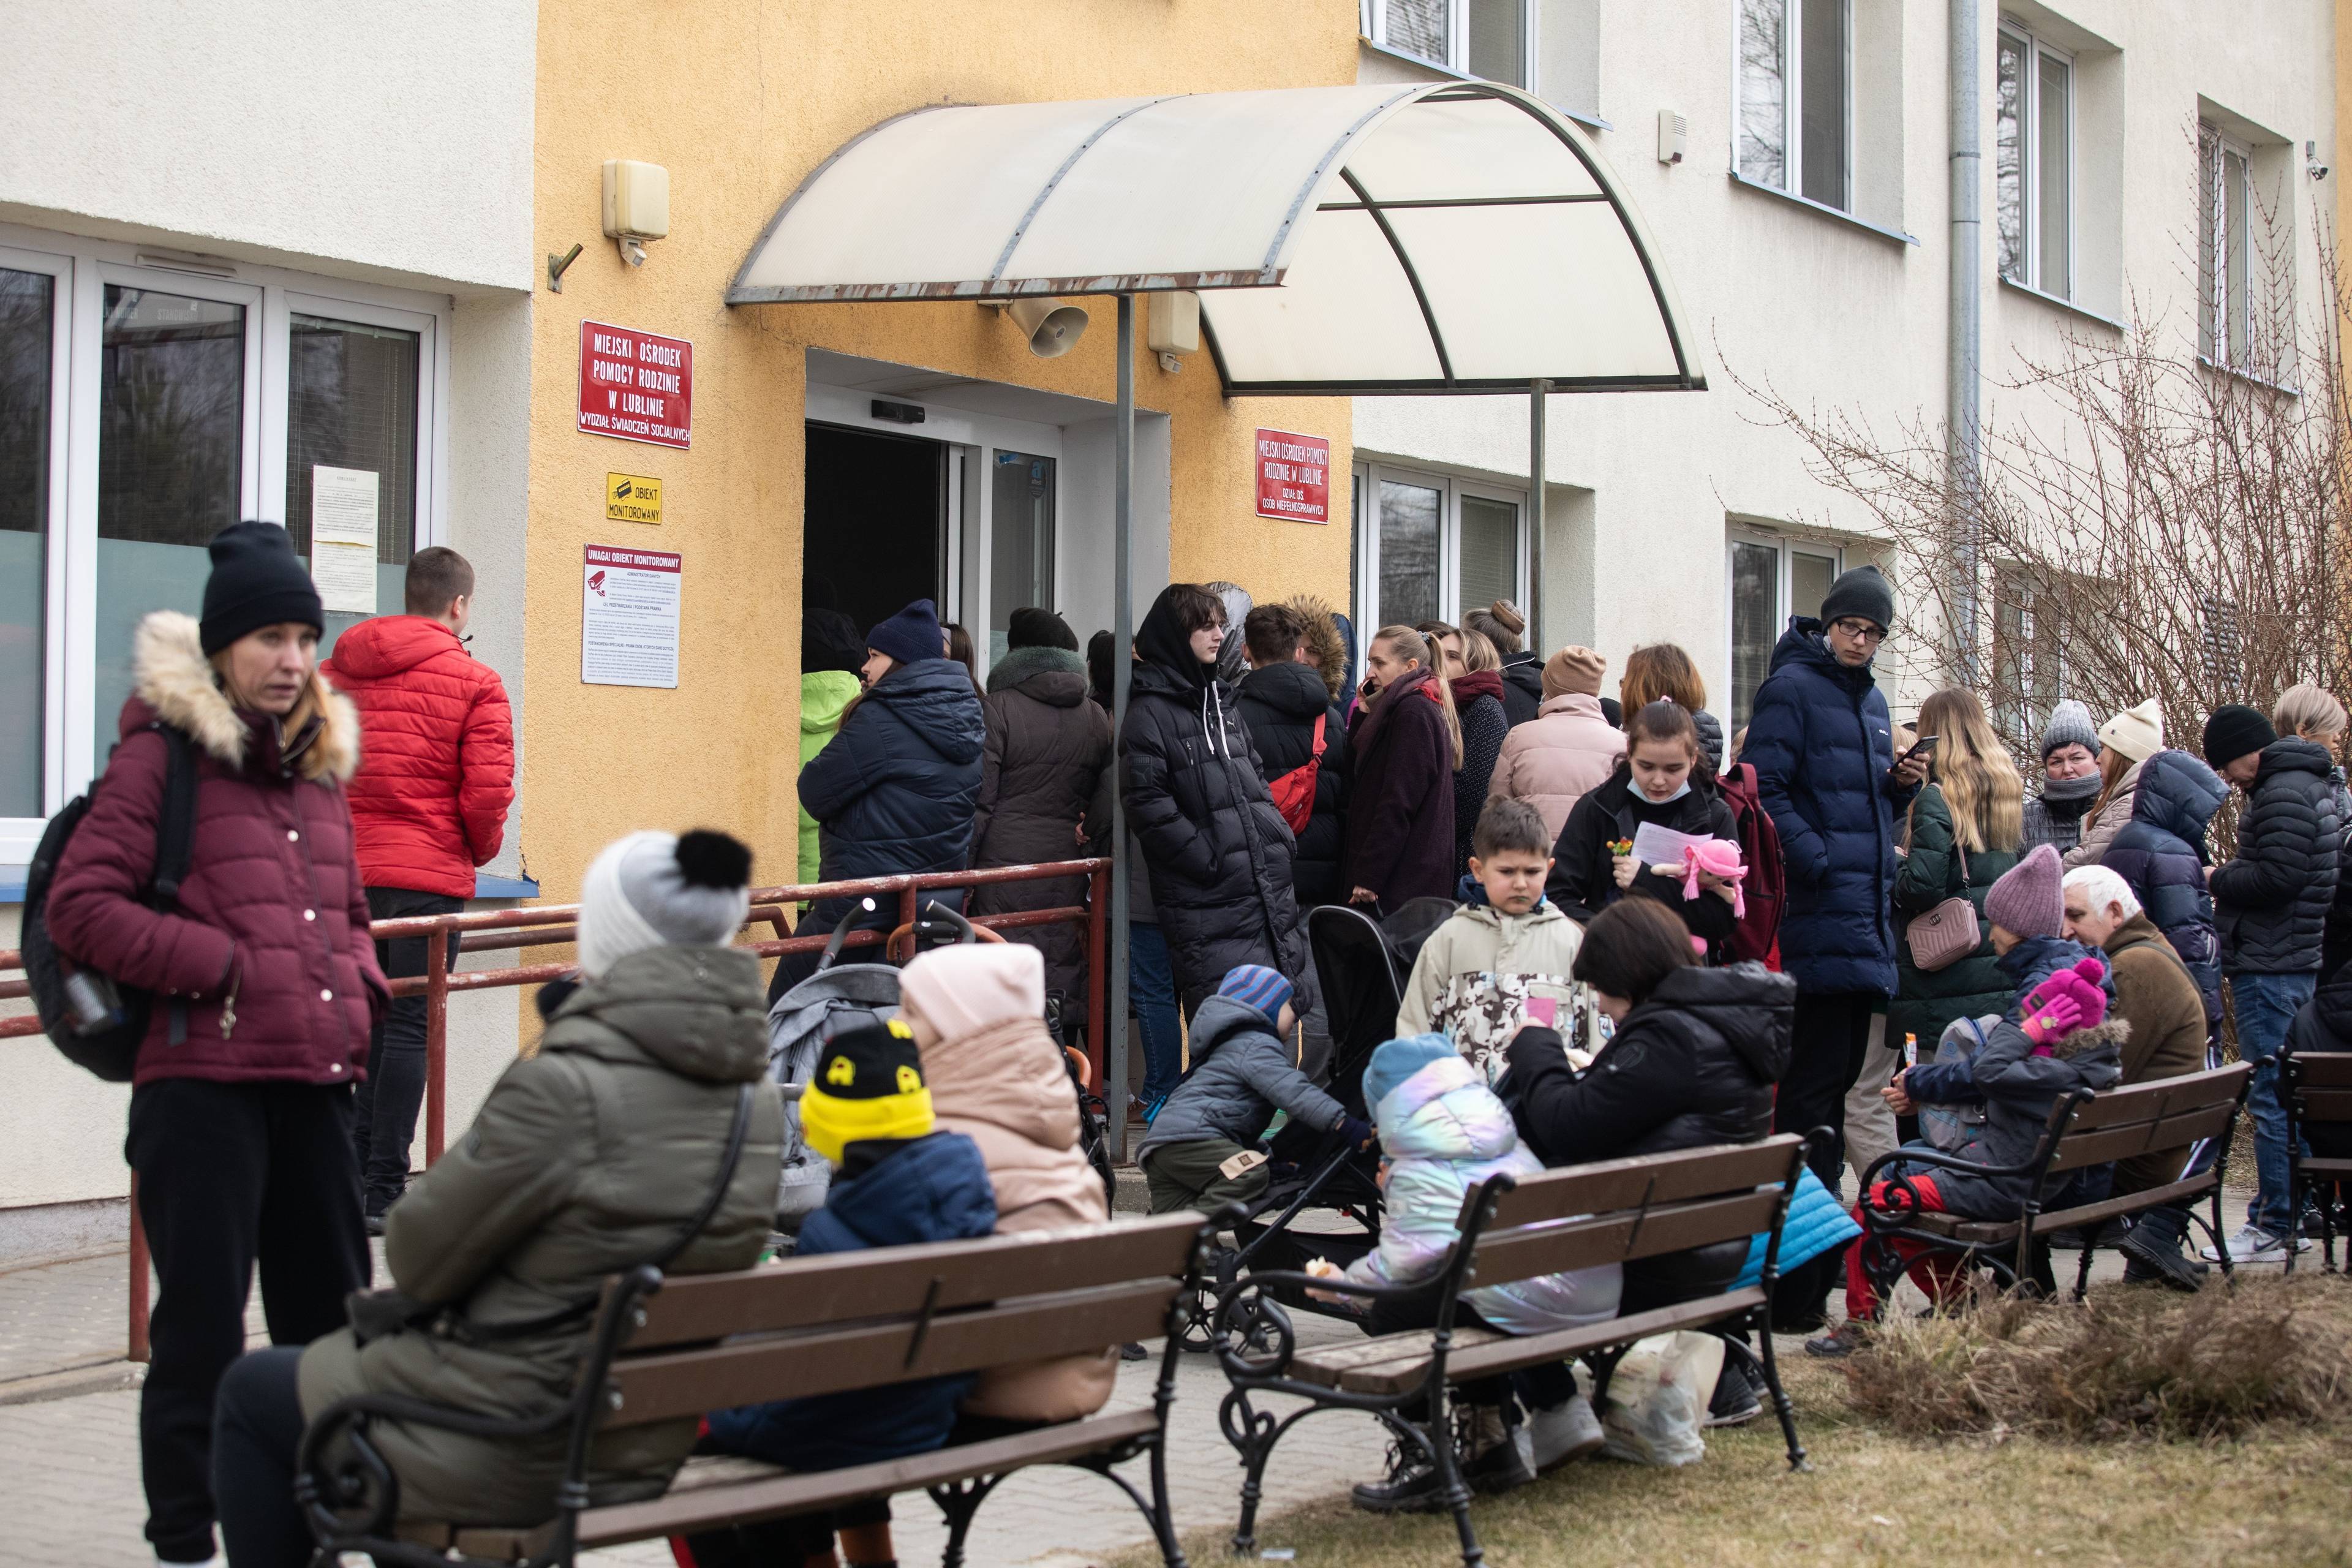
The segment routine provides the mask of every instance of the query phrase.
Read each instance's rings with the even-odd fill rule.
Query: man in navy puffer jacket
[[[800,771],[799,802],[820,825],[820,876],[826,881],[962,869],[969,857],[987,735],[980,699],[964,667],[943,657],[944,641],[931,600],[914,603],[867,632],[866,689],[845,718],[835,737]],[[852,911],[851,900],[816,900],[795,929],[795,935],[828,934]],[[814,972],[819,955],[803,952],[780,960],[769,1001]],[[898,921],[896,898],[881,900],[872,922],[886,929]],[[949,889],[925,895],[927,900],[961,908],[962,893]]]
[[[2207,886],[2209,826],[2230,787],[2210,767],[2187,752],[2168,749],[2143,763],[2129,820],[2111,842],[2100,863],[2121,876],[2195,981],[2204,1006],[2210,1038],[2217,1042],[2221,1011],[2220,954],[2212,897]]]
[[[1792,1052],[1777,1090],[1775,1130],[1802,1133],[1820,1125],[1840,1135],[1808,1153],[1816,1173],[1834,1191],[1842,1164],[1844,1098],[1858,1079],[1874,1010],[1897,985],[1890,898],[1896,870],[1895,826],[1927,773],[1924,758],[1895,766],[1887,700],[1875,686],[1870,666],[1895,616],[1892,589],[1875,567],[1864,565],[1838,576],[1815,619],[1795,617],[1774,651],[1769,676],[1759,690],[1740,761],[1755,765],[1759,796],[1779,832],[1786,862],[1788,901],[1779,940],[1784,968],[1798,983]],[[1801,1291],[1824,1300],[1832,1276],[1826,1266]],[[1811,1300],[1787,1317],[1792,1324],[1820,1315]]]

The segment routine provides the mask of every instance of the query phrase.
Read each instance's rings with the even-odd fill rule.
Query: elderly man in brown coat
[[[2196,983],[2119,874],[2095,865],[2068,871],[2063,883],[2067,937],[2103,951],[2112,964],[2117,1016],[2129,1022],[2129,1035],[2122,1046],[2122,1085],[2130,1086],[2198,1072],[2207,1066],[2207,1034],[2203,1005]],[[2161,1283],[2189,1292],[2199,1289],[2206,1267],[2184,1256],[2179,1246],[2189,1220],[2186,1205],[2171,1205],[2139,1215],[2118,1244],[2126,1255],[2127,1281]],[[2112,1193],[2120,1197],[2182,1181],[2188,1173],[2178,1152],[2120,1160],[2116,1166]]]

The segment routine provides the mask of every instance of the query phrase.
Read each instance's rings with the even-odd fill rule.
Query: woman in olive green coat
[[[359,1342],[347,1328],[297,1352],[257,1352],[234,1367],[221,1394],[215,1469],[224,1536],[238,1568],[305,1560],[289,1555],[293,1453],[282,1449],[296,1353],[303,1418],[354,1394],[396,1394],[503,1418],[539,1415],[564,1405],[593,1329],[593,1304],[605,1278],[668,1252],[714,1190],[744,1086],[751,1087],[746,1138],[717,1212],[667,1267],[679,1275],[733,1269],[754,1264],[770,1234],[784,1124],[769,1069],[763,987],[755,957],[728,945],[746,912],[750,852],[721,834],[635,834],[606,848],[586,874],[580,926],[581,984],[558,999],[541,996],[551,1020],[537,1052],[504,1072],[469,1130],[388,1212],[384,1250],[394,1287],[420,1308],[443,1308],[437,1327],[403,1329]],[[399,1477],[402,1521],[471,1526],[532,1526],[552,1517],[566,1434],[524,1443],[486,1441],[436,1427],[375,1422],[369,1434]],[[688,1418],[610,1432],[592,1448],[593,1500],[599,1505],[660,1495],[693,1446],[698,1422]]]
[[[1996,738],[1975,695],[1954,688],[1932,694],[1922,706],[1917,732],[1937,737],[1930,784],[1921,789],[1911,806],[1907,849],[1894,889],[1897,931],[1948,899],[1966,897],[1977,910],[1979,942],[1973,953],[1932,973],[1916,967],[1907,941],[1898,941],[1898,990],[1888,1010],[1886,1044],[1899,1054],[1906,1035],[1916,1036],[1923,1060],[1931,1059],[1943,1029],[1956,1019],[2006,1012],[2012,1000],[2011,984],[1998,967],[1982,909],[1992,881],[2018,863],[2022,830],[2022,780],[2014,763]]]

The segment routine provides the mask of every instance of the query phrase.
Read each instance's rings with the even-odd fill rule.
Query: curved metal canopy
[[[1227,393],[1400,394],[1523,392],[1538,377],[1562,391],[1704,388],[1704,372],[1650,235],[1585,132],[1527,93],[1486,83],[1316,88],[919,110],[885,122],[843,146],[806,178],[761,235],[727,293],[728,303],[911,300],[999,300],[1041,295],[1201,289],[1203,325]]]

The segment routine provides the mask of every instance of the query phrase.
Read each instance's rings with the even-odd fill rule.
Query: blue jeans
[[[1158,924],[1130,921],[1130,1003],[1142,1032],[1147,1066],[1146,1080],[1136,1092],[1146,1108],[1153,1105],[1171,1092],[1181,1075],[1181,1032],[1169,948]]]
[[[2232,995],[2241,1058],[2253,1068],[2245,1107],[2254,1123],[2258,1194],[2249,1209],[2248,1222],[2275,1236],[2290,1235],[2294,1219],[2289,1192],[2285,1115],[2280,1099],[2277,1058],[2294,1014],[2315,995],[2317,974],[2308,972],[2296,973],[2233,973],[2226,976]]]

